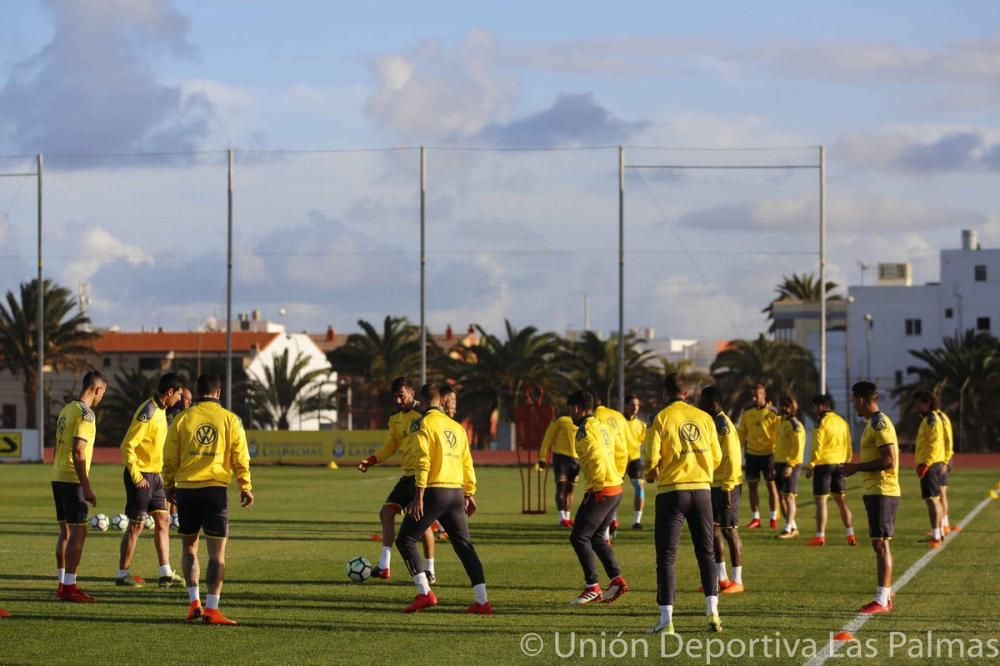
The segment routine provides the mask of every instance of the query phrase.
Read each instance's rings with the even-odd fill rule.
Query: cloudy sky
[[[427,318],[434,329],[477,322],[495,330],[505,319],[559,331],[583,327],[585,307],[592,327],[608,332],[617,325],[618,145],[625,145],[626,327],[654,327],[658,336],[724,338],[752,335],[766,326],[759,313],[781,275],[817,270],[818,145],[826,146],[829,269],[841,285],[861,281],[859,262],[912,262],[917,282],[937,280],[937,252],[958,245],[961,228],[976,228],[985,247],[1000,244],[1000,3],[765,3],[751,13],[736,3],[631,3],[615,7],[595,2],[389,3],[139,0],[0,0],[0,175],[31,172],[33,153],[45,154],[45,261],[47,273],[72,289],[88,283],[91,316],[100,326],[194,328],[208,317],[225,315],[226,148],[234,148],[234,297],[236,312],[257,308],[297,330],[354,329],[357,318],[378,319],[388,313],[418,317],[420,145],[427,146]],[[35,184],[29,176],[0,176],[0,287],[10,289],[35,271]]]

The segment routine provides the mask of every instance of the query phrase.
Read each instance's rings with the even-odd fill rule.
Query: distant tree
[[[578,341],[566,343],[570,381],[574,388],[597,392],[605,405],[617,407],[618,383],[618,338],[614,337],[604,340],[592,331],[585,331]],[[661,376],[656,365],[656,356],[652,351],[641,349],[642,342],[633,335],[627,335],[625,339],[624,380],[627,393],[634,393],[655,385]]]
[[[818,393],[819,380],[814,358],[810,351],[792,342],[767,340],[762,334],[754,341],[732,340],[711,365],[711,372],[725,399],[724,406],[734,415],[738,415],[749,400],[749,389],[758,383],[764,384],[771,398],[787,392],[796,396],[803,405]]]
[[[768,315],[768,320],[771,321],[769,332],[773,332],[775,328],[773,320],[773,309],[775,303],[784,301],[795,300],[812,303],[817,303],[821,301],[822,295],[819,279],[812,273],[799,275],[794,272],[791,277],[785,276],[782,281],[775,289],[777,296],[761,311]],[[829,281],[826,284],[827,300],[842,300],[842,296],[833,292],[840,287],[835,282]]]
[[[129,426],[133,415],[141,402],[155,394],[159,377],[148,375],[139,369],[119,370],[110,380],[106,396],[96,410],[96,415],[99,420],[98,439],[100,445],[113,446],[119,445]]]
[[[0,303],[0,368],[9,370],[13,375],[22,377],[22,387],[26,408],[26,428],[37,428],[37,396],[39,388],[37,335],[38,283],[36,279],[20,285],[19,299],[11,290],[6,293],[6,304]],[[74,311],[78,305],[69,290],[45,279],[42,287],[43,305],[44,363],[56,372],[85,370],[90,368],[89,359],[95,354],[91,342],[100,336],[89,329],[90,319]]]
[[[294,408],[299,415],[336,408],[336,395],[334,390],[325,391],[320,387],[324,378],[329,376],[331,371],[323,369],[307,370],[311,358],[300,352],[292,359],[287,348],[279,354],[273,354],[272,365],[264,365],[262,377],[249,376],[248,381],[253,408],[253,424],[260,428],[284,430],[290,429],[289,415]]]

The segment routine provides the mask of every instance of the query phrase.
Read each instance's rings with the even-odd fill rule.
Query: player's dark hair
[[[699,407],[705,411],[715,412],[721,409],[721,392],[713,385],[702,388],[699,400]]]
[[[587,392],[593,397],[593,402],[595,407],[603,405],[603,399],[600,390],[594,388]]]
[[[162,396],[172,389],[177,392],[184,388],[184,383],[181,377],[177,373],[169,372],[161,376],[158,383],[157,394]]]
[[[570,394],[567,399],[567,405],[570,407],[578,407],[587,412],[592,412],[595,404],[595,398],[593,394],[589,392],[580,390]]]
[[[937,397],[929,391],[922,390],[914,393],[914,400],[928,405],[931,410],[937,410],[939,406]]]
[[[791,406],[793,416],[797,414],[799,410],[799,406],[798,402],[796,398],[790,394],[783,394],[781,397],[780,402],[783,407],[787,405]]]
[[[457,393],[453,386],[449,384],[444,384],[439,387],[439,393],[442,398],[451,395],[457,395]]]
[[[440,400],[441,395],[440,388],[435,384],[428,383],[420,387],[418,394],[420,400],[425,406],[429,406],[431,402]]]
[[[815,396],[811,401],[813,405],[817,407],[824,406],[831,410],[835,409],[835,404],[831,395],[824,393]]]
[[[667,396],[672,398],[679,396],[688,390],[688,379],[683,373],[671,373],[666,376],[664,383],[664,388]]]
[[[82,386],[83,392],[95,388],[98,384],[103,384],[107,385],[107,381],[104,375],[99,370],[90,370],[83,376]]]
[[[633,400],[637,400],[640,398],[635,394],[629,394],[625,396],[625,402],[627,403],[632,401]]]
[[[222,381],[219,375],[214,372],[207,372],[198,377],[197,382],[197,391],[199,397],[209,396],[222,389]]]
[[[394,393],[404,388],[411,389],[415,389],[412,383],[407,377],[401,376],[396,378],[392,381],[391,388],[391,392]]]
[[[867,381],[859,381],[852,386],[852,395],[856,398],[860,398],[868,401],[877,400],[878,396],[878,389],[874,383]]]

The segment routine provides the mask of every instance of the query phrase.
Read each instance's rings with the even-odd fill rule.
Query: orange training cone
[[[834,640],[839,641],[851,641],[856,640],[850,632],[843,631],[838,633],[834,636]]]

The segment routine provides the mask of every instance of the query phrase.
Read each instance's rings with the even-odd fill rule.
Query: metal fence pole
[[[426,293],[425,273],[426,263],[425,238],[426,224],[426,154],[425,147],[421,146],[420,151],[420,316],[420,382],[423,386],[427,380],[427,331],[425,317]]]
[[[45,441],[44,436],[45,413],[44,386],[44,359],[45,355],[44,336],[44,291],[43,268],[43,157],[40,152],[36,157],[37,201],[37,308],[36,318],[37,338],[37,411],[36,420],[38,431],[40,450],[44,450]]]
[[[625,395],[625,377],[624,320],[624,195],[625,161],[623,146],[619,146],[619,255],[618,259],[619,279],[618,310],[618,368],[617,377],[618,389],[617,394],[619,411],[624,411]]]
[[[232,243],[233,239],[233,149],[228,149],[227,154],[227,263],[226,286],[226,370],[225,405],[227,409],[232,410],[232,362],[233,358],[232,337],[232,285],[233,251]]]
[[[825,208],[825,147],[821,145],[819,149],[819,267],[820,301],[820,391],[828,394],[827,379],[827,309],[826,270],[825,237],[826,231]]]

